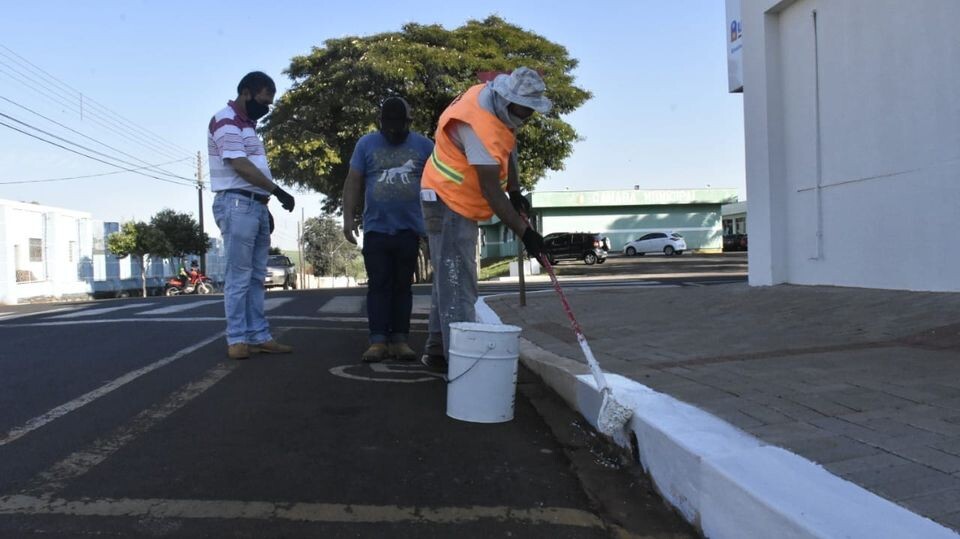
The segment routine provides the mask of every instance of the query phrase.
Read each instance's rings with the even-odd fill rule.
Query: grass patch
[[[515,256],[510,257],[496,258],[490,258],[482,260],[480,265],[478,279],[482,281],[498,277],[509,275],[509,263],[516,260]]]

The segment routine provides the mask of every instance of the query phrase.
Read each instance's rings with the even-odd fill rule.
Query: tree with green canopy
[[[139,260],[142,296],[147,297],[146,280],[145,276],[146,270],[146,260],[147,254],[164,258],[173,256],[174,252],[170,242],[161,230],[150,224],[142,222],[126,222],[121,226],[121,230],[108,236],[107,241],[107,248],[119,258],[124,258],[128,256],[134,256]]]
[[[314,276],[348,276],[359,278],[364,274],[363,260],[360,250],[357,246],[346,241],[342,233],[342,227],[332,215],[324,215],[307,219],[304,224],[303,236],[305,261],[312,267]]]
[[[561,170],[579,135],[560,116],[574,111],[592,96],[589,92],[574,85],[573,70],[579,65],[563,46],[493,15],[481,21],[473,20],[451,31],[439,25],[405,24],[400,32],[388,32],[364,37],[354,36],[328,40],[307,55],[294,57],[285,72],[293,82],[292,88],[281,96],[262,129],[273,175],[284,182],[315,190],[325,195],[324,210],[336,212],[342,204],[342,187],[354,146],[359,137],[375,129],[380,102],[392,94],[404,97],[415,111],[412,129],[432,137],[441,113],[457,95],[479,82],[478,73],[493,71],[508,72],[523,65],[541,72],[554,107],[548,115],[537,115],[517,133],[521,183],[528,191],[550,170]]]
[[[204,255],[209,248],[210,240],[208,235],[200,229],[200,225],[190,214],[177,212],[171,209],[165,209],[152,216],[150,224],[163,233],[171,245],[171,255],[181,259],[188,254]]]

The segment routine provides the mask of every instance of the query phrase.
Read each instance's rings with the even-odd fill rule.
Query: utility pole
[[[298,255],[300,259],[300,271],[301,281],[300,288],[301,290],[306,289],[305,258],[304,244],[303,239],[305,232],[304,216],[305,216],[304,208],[301,206],[301,220],[298,227],[299,232],[298,237]]]
[[[197,180],[198,202],[198,206],[199,226],[202,234],[204,231],[204,215],[203,198],[202,167],[201,152],[197,151],[197,170],[196,174]],[[200,270],[202,274],[206,275],[206,248],[203,253],[200,254]]]

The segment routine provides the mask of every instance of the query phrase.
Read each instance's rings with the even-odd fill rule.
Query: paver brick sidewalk
[[[960,294],[795,286],[757,287],[737,284],[700,287],[591,289],[565,290],[592,348],[605,370],[618,373],[711,413],[771,444],[780,446],[826,467],[833,473],[946,526],[960,531]],[[504,322],[523,326],[523,337],[556,355],[583,361],[557,297],[552,292],[529,294],[527,307],[520,307],[515,294],[486,300]]]

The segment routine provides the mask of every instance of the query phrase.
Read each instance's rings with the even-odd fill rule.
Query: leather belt
[[[255,193],[251,191],[240,189],[227,189],[218,192],[235,194],[247,197],[264,204],[267,204],[269,200],[269,195],[263,195]]]

